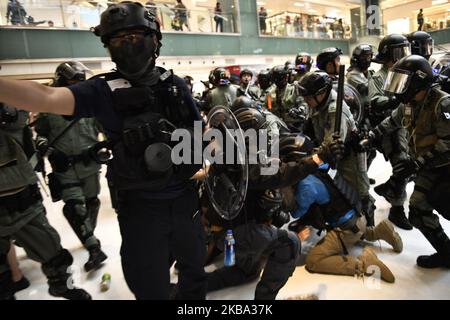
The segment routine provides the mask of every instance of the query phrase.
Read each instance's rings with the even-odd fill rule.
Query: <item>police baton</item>
[[[344,93],[345,71],[345,65],[340,65],[339,70],[338,86],[337,91],[336,112],[335,118],[335,122],[333,138],[336,139],[340,136],[341,127],[342,115],[343,105]]]
[[[48,149],[50,149],[57,142],[77,123],[78,123],[81,118],[77,118],[79,119],[74,120],[67,125],[48,145]],[[33,155],[28,161],[31,166],[32,166],[33,170],[35,169],[39,161],[39,157],[45,155],[41,155],[39,151],[36,151]],[[34,125],[36,121],[34,121],[33,124]]]

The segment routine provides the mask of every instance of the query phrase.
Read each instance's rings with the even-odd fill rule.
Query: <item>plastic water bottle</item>
[[[108,273],[104,273],[106,274],[103,274],[101,283],[100,284],[100,288],[102,292],[109,290],[111,282],[111,275]]]
[[[233,236],[232,230],[227,230],[227,233],[225,239],[225,246],[224,261],[224,265],[228,267],[236,265],[235,264],[235,251],[234,247],[235,243],[235,240]]]

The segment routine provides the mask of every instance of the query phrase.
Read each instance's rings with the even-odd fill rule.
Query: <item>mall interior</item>
[[[294,60],[298,52],[309,52],[314,58],[323,48],[336,47],[343,51],[342,62],[348,64],[352,50],[360,43],[371,44],[376,48],[383,36],[393,33],[408,34],[418,29],[417,16],[422,9],[424,20],[423,29],[434,38],[434,54],[437,58],[450,50],[450,0],[200,0],[183,0],[187,21],[181,22],[175,0],[138,1],[156,14],[161,24],[163,46],[157,65],[183,76],[191,75],[194,80],[194,91],[201,92],[211,70],[217,67],[236,66],[240,69],[249,68],[255,75],[262,70]],[[93,32],[93,28],[100,23],[100,15],[110,5],[119,1],[95,0],[14,0],[22,6],[19,16],[14,19],[8,14],[8,3],[13,0],[0,0],[0,78],[32,80],[46,84],[50,82],[58,65],[69,60],[80,61],[96,74],[107,72],[115,67],[107,52]],[[450,299],[450,273],[447,269],[424,270],[417,267],[415,261],[418,252],[433,253],[432,248],[417,230],[408,231],[398,230],[405,244],[404,253],[398,255],[376,243],[373,248],[396,275],[396,284],[377,283],[356,278],[309,273],[301,262],[276,299],[287,299],[294,296],[307,296],[312,294],[319,299],[365,299],[369,300],[426,299]],[[96,234],[101,239],[103,248],[109,257],[102,269],[88,273],[78,271],[76,282],[91,293],[94,299],[135,299],[126,284],[122,271],[120,255],[120,233],[116,215],[110,204],[107,182],[102,178],[100,199],[102,203]],[[44,195],[48,219],[61,235],[63,245],[73,253],[75,264],[82,265],[88,256],[62,214],[63,203],[53,203],[49,197]],[[17,248],[20,267],[32,285],[16,294],[17,300],[56,299],[47,293],[46,281],[38,263],[28,259],[21,248]],[[252,299],[257,281],[210,293],[206,299]],[[392,169],[382,156],[378,155],[368,174],[379,183],[388,179]],[[374,194],[380,219],[387,217],[390,205],[384,198]],[[105,272],[112,276],[111,285],[108,291],[100,290],[99,285]],[[217,24],[216,2],[221,4],[221,25]],[[450,232],[450,222],[441,218],[444,229]],[[313,236],[311,241],[304,244],[303,249],[307,251],[317,237]],[[410,183],[406,190],[409,198],[415,187]],[[368,27],[369,20],[378,22],[376,28]],[[172,269],[172,281],[177,279],[176,271]]]

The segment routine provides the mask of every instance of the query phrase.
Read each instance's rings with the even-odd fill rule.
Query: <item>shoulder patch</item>
[[[131,88],[131,84],[128,81],[128,80],[121,78],[117,79],[107,81],[107,83],[111,91],[115,91],[117,89]]]
[[[336,104],[337,103],[333,102],[328,106],[328,113],[335,113],[336,111]]]
[[[444,120],[446,120],[450,121],[450,96],[443,98],[442,101],[440,103],[440,112]]]

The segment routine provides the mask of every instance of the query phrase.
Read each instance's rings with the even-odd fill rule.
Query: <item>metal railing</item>
[[[352,30],[350,25],[343,23],[341,19],[319,16],[306,15],[309,17],[304,19],[305,14],[285,11],[269,17],[265,17],[258,13],[258,20],[260,35],[267,36],[290,37],[322,39],[350,39],[352,34]]]
[[[5,26],[17,28],[50,28],[83,29],[88,30],[100,23],[100,15],[112,2],[91,1],[53,0],[38,1],[34,0],[24,0],[20,1],[14,0],[0,0],[0,26],[5,27]],[[161,23],[161,29],[164,31],[203,33],[213,33],[217,32],[232,33],[239,33],[240,29],[235,12],[223,12],[219,15],[215,13],[214,8],[205,8],[187,9],[177,8],[173,5],[161,4],[156,5],[146,5],[147,9],[153,11],[156,15]]]

